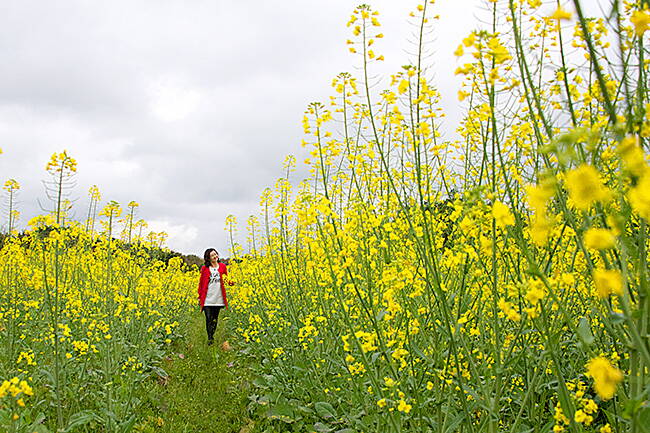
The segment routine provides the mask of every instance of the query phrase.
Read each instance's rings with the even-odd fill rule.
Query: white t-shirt
[[[209,268],[210,272],[210,278],[209,282],[205,301],[204,306],[225,306],[222,293],[221,286],[221,279],[218,267],[211,267]]]

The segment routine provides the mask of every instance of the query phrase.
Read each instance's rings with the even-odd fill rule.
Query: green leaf
[[[267,413],[267,417],[274,419],[277,419],[286,423],[292,423],[296,420],[294,411],[292,406],[285,404],[276,404],[268,409]]]
[[[530,275],[533,276],[541,277],[542,275],[537,265],[531,262],[525,272]]]
[[[650,407],[647,406],[640,409],[638,413],[638,426],[640,426],[641,432],[646,433],[650,433]]]
[[[590,324],[585,317],[580,318],[577,330],[579,338],[584,344],[588,346],[593,344],[594,340],[593,333],[592,335]]]
[[[455,416],[449,424],[445,426],[445,432],[450,433],[456,432],[458,427],[462,422],[465,418],[465,414],[462,412]]]
[[[335,418],[337,417],[336,412],[332,405],[326,402],[317,402],[314,406],[316,411],[319,416],[325,419]]]
[[[99,422],[103,421],[101,417],[93,411],[89,410],[84,410],[74,414],[69,418],[67,426],[65,428],[64,432],[70,432],[77,427],[87,424],[92,421],[95,420]]]
[[[326,425],[320,422],[316,422],[313,427],[314,430],[318,432],[326,433],[334,431],[333,430],[333,428],[329,427]]]
[[[621,324],[625,322],[625,317],[623,314],[619,313],[611,313],[610,316],[610,320],[613,325],[616,325]]]
[[[418,355],[421,359],[429,361],[430,359],[430,357],[425,354],[415,342],[412,342],[410,346],[414,353]]]
[[[633,399],[628,399],[623,405],[623,410],[622,414],[625,419],[632,419],[635,415],[643,403],[641,400]]]
[[[253,385],[257,387],[262,389],[266,389],[268,388],[268,384],[267,383],[263,377],[259,377],[254,380],[253,381]]]
[[[313,414],[314,412],[314,410],[310,408],[304,406],[300,406],[300,405],[295,408],[298,410],[306,414]]]

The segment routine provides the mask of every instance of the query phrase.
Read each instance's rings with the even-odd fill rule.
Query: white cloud
[[[186,118],[195,113],[202,99],[199,91],[181,83],[171,78],[167,77],[155,81],[149,88],[150,104],[151,111],[159,118],[166,122],[178,121]]]
[[[13,177],[22,184],[20,209],[25,222],[40,212],[35,199],[43,199],[44,166],[52,153],[66,149],[78,162],[75,213],[79,218],[86,214],[88,187],[97,183],[104,201],[116,200],[124,206],[133,199],[141,204],[137,216],[148,221],[153,230],[169,232],[168,246],[178,251],[200,253],[209,245],[226,251],[229,243],[224,228],[225,215],[234,214],[240,222],[238,243],[245,245],[245,217],[257,213],[260,193],[282,175],[282,160],[291,152],[301,163],[308,153],[300,147],[302,113],[311,101],[329,101],[331,79],[344,70],[359,77],[359,57],[349,54],[345,42],[352,34],[345,24],[357,3],[346,0],[288,0],[281,2],[234,2],[222,0],[158,0],[95,2],[72,0],[45,2],[38,0],[7,0],[0,15],[0,58],[13,59],[0,68],[0,148],[0,182]],[[459,42],[476,24],[473,14],[480,0],[436,3],[441,19],[434,24],[433,56],[428,59],[435,84],[440,88],[450,131],[460,110],[456,97],[458,79],[452,75],[457,63],[452,53]],[[376,52],[386,55],[386,62],[374,65],[373,73],[387,78],[412,60],[414,26],[407,19],[420,0],[365,0],[379,12],[385,38],[376,41]],[[305,175],[306,169],[299,164],[295,179]]]
[[[198,237],[199,230],[194,226],[190,224],[175,224],[167,219],[156,219],[148,221],[148,228],[149,232],[165,232],[168,234],[167,245],[174,245],[176,250],[192,252],[195,249],[193,248]]]

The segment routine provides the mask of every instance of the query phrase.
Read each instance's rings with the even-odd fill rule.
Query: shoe
[[[212,346],[214,344],[214,340],[208,340],[208,346]]]

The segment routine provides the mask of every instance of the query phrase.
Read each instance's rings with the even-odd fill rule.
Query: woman
[[[227,269],[225,264],[219,262],[219,253],[213,248],[208,248],[204,254],[204,266],[201,267],[201,273],[198,288],[199,305],[201,309],[205,314],[206,320],[206,327],[208,339],[208,345],[212,345],[214,341],[214,333],[217,326],[218,316],[221,309],[227,306],[227,302],[224,281],[224,275],[227,275]]]

